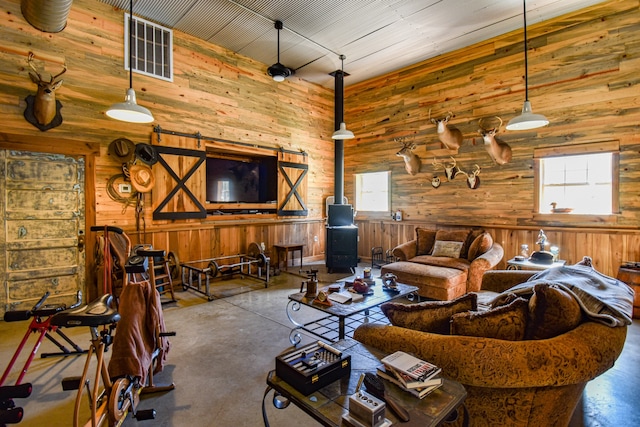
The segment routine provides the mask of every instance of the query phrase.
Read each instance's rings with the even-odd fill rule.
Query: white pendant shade
[[[115,119],[127,122],[138,123],[149,123],[155,121],[150,111],[146,108],[137,104],[135,92],[133,88],[129,88],[127,91],[124,102],[114,104],[107,110],[106,115],[114,119]]]
[[[338,140],[352,139],[355,137],[352,131],[346,129],[346,124],[343,122],[340,123],[340,128],[333,133],[332,138],[333,140],[340,139]]]
[[[521,115],[517,116],[510,120],[506,127],[507,130],[524,130],[533,129],[545,126],[549,124],[549,120],[545,116],[538,114],[532,113],[531,104],[528,100],[524,102]]]

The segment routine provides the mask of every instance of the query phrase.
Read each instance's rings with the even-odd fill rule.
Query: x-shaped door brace
[[[158,154],[158,161],[176,182],[176,186],[171,190],[153,212],[153,219],[181,219],[206,218],[207,214],[206,209],[191,191],[187,188],[186,183],[202,164],[206,158],[206,154],[204,151],[184,149],[180,148],[156,146]],[[167,154],[180,156],[195,157],[199,159],[184,176],[180,178],[167,163],[160,154]],[[168,204],[171,199],[181,188],[185,193],[193,202],[198,210],[190,212],[160,212]]]
[[[298,192],[298,188],[302,182],[308,171],[308,165],[306,164],[287,162],[279,162],[279,169],[291,189],[281,204],[278,210],[278,215],[285,215],[306,216],[308,213],[308,209],[302,197]],[[286,172],[284,168],[300,169],[302,172],[294,184]],[[294,195],[300,204],[302,209],[296,210],[285,210],[284,208]]]

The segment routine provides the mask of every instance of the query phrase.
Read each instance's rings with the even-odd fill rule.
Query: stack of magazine
[[[442,385],[442,378],[438,377],[441,371],[439,367],[402,351],[398,351],[381,359],[383,365],[379,366],[376,373],[382,378],[392,382],[404,390],[409,392],[417,397],[421,399]]]

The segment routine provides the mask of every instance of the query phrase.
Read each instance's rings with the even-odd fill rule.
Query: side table
[[[277,262],[278,269],[282,260],[281,254],[284,253],[284,269],[286,272],[288,264],[289,253],[292,253],[292,267],[293,265],[293,257],[295,257],[295,252],[299,250],[300,256],[300,268],[302,268],[303,262],[303,252],[304,244],[300,243],[294,243],[292,244],[278,244],[273,246],[276,252]]]
[[[623,282],[632,287],[635,292],[634,300],[633,305],[633,318],[640,318],[640,265],[623,265],[619,267],[617,275],[617,279]]]
[[[507,270],[545,270],[551,268],[560,267],[565,265],[566,261],[564,260],[559,260],[551,264],[544,264],[534,263],[527,260],[519,261],[514,258],[507,261]]]
[[[380,359],[386,355],[381,352],[349,338],[337,342],[331,345],[343,352],[351,355],[352,366],[350,375],[332,383],[307,396],[299,392],[283,380],[277,377],[274,370],[269,372],[266,380],[267,386],[264,397],[273,391],[273,403],[276,408],[284,410],[291,402],[325,427],[345,427],[349,425],[342,420],[342,414],[348,414],[348,397],[354,393],[361,373],[376,372],[376,368],[381,364]],[[467,392],[460,383],[444,378],[442,386],[421,400],[385,380],[385,387],[387,392],[405,408],[409,411],[410,421],[401,423],[392,411],[387,409],[386,416],[394,425],[406,427],[433,427],[440,426],[463,405]],[[263,399],[263,419],[268,426],[265,403]]]

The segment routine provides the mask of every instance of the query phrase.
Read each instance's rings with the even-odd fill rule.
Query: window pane
[[[612,153],[596,153],[556,157],[542,158],[540,162],[540,180],[539,185],[540,193],[539,212],[550,212],[554,202],[557,208],[571,208],[573,213],[586,214],[612,214],[613,198]]]
[[[361,211],[386,212],[390,211],[389,202],[389,181],[390,171],[382,172],[359,174],[355,174],[355,185],[356,191],[355,204],[356,210]]]

